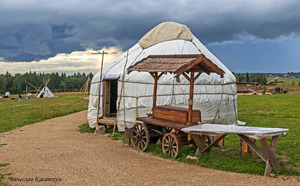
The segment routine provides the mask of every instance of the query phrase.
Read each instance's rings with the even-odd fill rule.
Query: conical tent
[[[47,86],[44,86],[40,93],[38,94],[37,98],[47,98],[56,97],[54,95]]]
[[[195,83],[194,88],[194,109],[200,109],[202,120],[210,123],[229,124],[235,124],[237,120],[237,107],[236,102],[237,98],[236,91],[236,80],[234,75],[195,37],[187,26],[172,22],[166,22],[158,25],[141,38],[139,42],[129,49],[128,58],[126,69],[137,62],[151,55],[184,54],[203,54],[225,72],[224,79],[214,73],[208,74],[202,73]],[[120,109],[118,113],[117,122],[119,131],[124,131],[125,127],[128,128],[134,124],[136,116],[144,116],[152,109],[153,79],[149,73],[143,72],[132,72],[129,74],[125,74],[124,82],[122,82],[122,77],[124,66],[126,62],[127,53],[126,52],[104,68],[101,81],[100,105],[98,102],[100,79],[100,71],[93,77],[91,85],[87,118],[91,128],[95,128],[97,123],[97,109],[99,104],[100,106],[99,118],[101,117],[106,103],[104,99],[106,84],[106,80],[117,79],[118,81],[117,88],[118,96],[120,95],[122,83],[124,83],[121,100]],[[176,82],[173,74],[166,74],[161,77],[158,82],[157,99],[157,105],[170,105],[188,108],[189,82],[184,78],[180,78],[180,82]]]

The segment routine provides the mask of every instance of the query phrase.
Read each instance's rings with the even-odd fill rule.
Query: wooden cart
[[[208,74],[212,72],[216,73],[223,77],[224,71],[213,63],[202,54],[198,54],[194,55],[153,55],[144,59],[127,69],[128,73],[135,71],[149,72],[154,79],[153,102],[152,115],[147,117],[138,117],[136,118],[138,122],[134,125],[131,131],[131,139],[134,148],[145,152],[150,142],[156,143],[158,139],[162,139],[162,148],[163,152],[168,154],[173,157],[177,157],[182,146],[193,142],[186,133],[180,131],[182,128],[199,124],[201,121],[201,112],[198,110],[193,110],[193,99],[194,83],[197,78],[204,72]],[[157,94],[157,87],[159,78],[166,73],[174,73],[176,80],[179,80],[181,74],[183,76],[190,82],[190,88],[188,104],[188,108],[173,107],[164,105],[165,106],[156,106]]]

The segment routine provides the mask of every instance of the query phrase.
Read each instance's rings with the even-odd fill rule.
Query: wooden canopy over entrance
[[[193,97],[194,83],[196,79],[200,76],[202,72],[209,74],[213,72],[219,74],[222,78],[224,75],[224,71],[208,59],[202,54],[193,54],[189,55],[151,55],[144,59],[131,66],[127,69],[127,73],[134,71],[149,72],[154,79],[153,102],[153,106],[156,106],[157,92],[157,86],[158,80],[163,74],[167,73],[171,73],[175,74],[175,79],[182,75],[190,82],[189,105],[188,123],[191,124],[192,120]]]

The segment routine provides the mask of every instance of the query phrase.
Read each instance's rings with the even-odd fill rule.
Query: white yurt
[[[91,85],[87,118],[91,128],[95,128],[97,123],[98,104],[100,106],[99,111],[99,117],[106,116],[115,116],[117,108],[117,100],[120,94],[122,85],[124,85],[121,97],[120,108],[118,113],[117,122],[118,130],[123,132],[125,128],[133,126],[136,116],[144,116],[152,109],[153,89],[154,80],[148,72],[132,72],[128,75],[125,70],[124,82],[122,82],[122,77],[125,63],[127,58],[127,64],[125,69],[150,55],[191,54],[203,54],[225,72],[223,79],[218,75],[214,73],[208,74],[202,73],[195,83],[194,88],[194,103],[193,108],[201,110],[201,115],[202,121],[221,124],[235,124],[237,121],[237,108],[236,81],[235,77],[227,67],[220,61],[195,37],[187,26],[173,22],[164,22],[155,27],[143,36],[138,43],[129,49],[128,56],[126,52],[108,65],[103,68],[102,79],[100,80],[100,71],[93,77]],[[188,108],[189,86],[189,82],[184,78],[180,78],[180,82],[176,82],[173,74],[166,74],[161,77],[158,82],[157,99],[157,105],[168,105]],[[99,91],[100,82],[101,80],[101,90]],[[100,100],[100,105],[97,101]]]

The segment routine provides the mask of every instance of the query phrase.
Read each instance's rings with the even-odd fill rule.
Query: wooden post
[[[120,94],[118,99],[118,103],[116,116],[113,130],[113,134],[112,135],[116,134],[115,133],[115,131],[117,124],[117,120],[120,107],[120,104],[123,91],[124,85],[125,72],[127,64],[129,52],[129,48],[127,51],[126,59],[123,70],[122,80],[122,84]],[[125,116],[125,113],[124,114]],[[125,121],[124,122],[125,124]]]
[[[271,143],[271,147],[270,147],[273,153],[275,154],[276,149],[277,145],[278,139],[279,136],[273,136],[272,139]],[[272,168],[270,160],[268,158],[268,162],[267,160],[265,171],[264,176],[269,176],[271,172]]]
[[[195,155],[198,156],[199,156],[201,152],[205,149],[205,143],[207,136],[205,135],[199,136],[201,135],[195,134],[191,134],[191,136],[196,144],[197,146],[197,150]]]
[[[154,82],[153,95],[153,107],[156,106],[157,94],[157,87],[159,78],[164,74],[162,73],[158,75],[158,72],[150,72],[150,75],[154,78]]]
[[[244,140],[251,149],[264,161],[267,162],[267,157],[265,153],[255,145],[256,144],[249,139],[249,138],[244,135],[240,134],[236,134],[243,140]]]
[[[275,156],[275,152],[274,154],[275,150],[274,152],[272,151],[276,149],[275,145],[274,143],[274,148],[271,149],[267,142],[265,138],[259,140],[265,152],[267,157],[265,163],[266,161],[268,167],[268,162],[270,162],[270,163],[277,173],[279,173],[281,169],[280,165],[276,159]]]
[[[190,80],[190,87],[189,98],[188,102],[189,106],[188,121],[189,124],[192,124],[192,114],[193,104],[193,100],[194,84],[194,73],[192,70]]]
[[[242,155],[246,155],[250,152],[250,148],[244,140],[240,139],[240,154]],[[251,138],[248,138],[254,143],[255,143],[255,139]],[[252,152],[253,154],[253,151]]]
[[[209,153],[212,147],[216,144],[223,140],[226,136],[226,134],[221,134],[223,135],[218,136],[218,138],[216,139],[204,149],[200,152],[204,153]]]
[[[137,118],[139,114],[138,113],[138,97],[136,97],[136,118]],[[134,121],[137,122],[137,120]]]
[[[155,73],[154,82],[153,97],[153,107],[156,106],[157,94],[157,82],[158,84],[157,72]]]
[[[100,104],[100,99],[101,95],[100,97],[101,92],[102,80],[103,64],[104,60],[104,49],[102,55],[101,68],[100,75],[99,79],[100,77],[99,81],[99,85],[98,100],[97,114],[96,125],[96,129],[97,131],[99,120]]]

